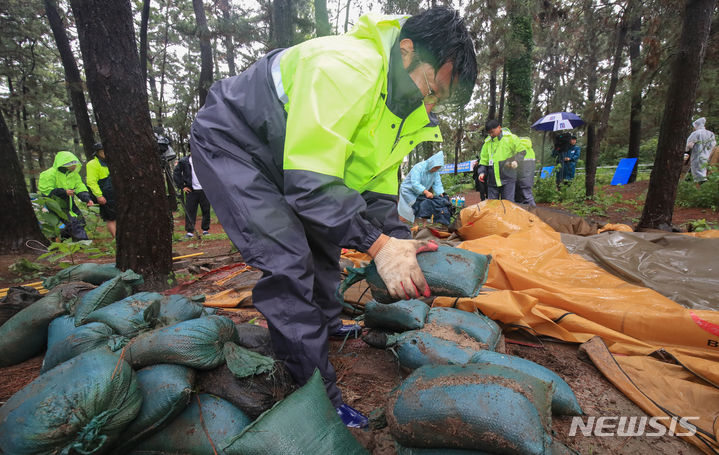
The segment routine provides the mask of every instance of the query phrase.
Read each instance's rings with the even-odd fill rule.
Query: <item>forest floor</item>
[[[576,345],[549,342],[523,338],[516,334],[509,334],[505,344],[507,353],[532,360],[553,370],[566,380],[575,392],[586,416],[645,416],[644,412],[608,382],[589,360],[579,356]],[[338,384],[347,403],[368,415],[385,406],[389,392],[406,378],[407,373],[401,370],[391,351],[372,348],[359,339],[330,342],[331,360],[338,374]],[[615,437],[569,436],[572,417],[555,416],[553,420],[553,437],[582,454],[700,454],[699,449],[676,437],[664,436]],[[176,262],[176,277],[180,283],[192,282],[211,268],[242,260],[240,254],[232,251],[232,246],[214,217],[209,236],[185,239],[182,219],[176,216],[173,249],[173,257],[202,252],[202,255]],[[622,199],[614,198],[612,206],[602,207],[601,213],[591,217],[601,224],[609,222],[635,225],[642,209],[635,202],[648,186],[646,181],[619,187],[603,187],[599,191],[620,193]],[[42,355],[21,364],[0,369],[0,405],[39,374]],[[397,452],[387,427],[378,429],[350,431],[373,454],[391,455]],[[36,254],[0,256],[0,288],[38,280],[42,278],[19,277],[7,269],[21,257],[33,262],[38,260]],[[719,212],[703,209],[677,208],[674,212],[674,225],[684,226],[691,221],[704,219],[711,223],[719,223]],[[251,307],[233,311],[220,311],[239,323],[254,319],[262,323],[262,316]],[[465,193],[466,205],[479,202],[478,192]],[[112,257],[91,260],[95,262],[112,262]],[[559,208],[568,208],[558,204],[539,204]],[[44,273],[48,276],[56,271],[55,266]],[[110,242],[106,233],[101,241]],[[81,255],[75,261],[80,262],[86,260]],[[185,292],[193,293],[191,285]]]

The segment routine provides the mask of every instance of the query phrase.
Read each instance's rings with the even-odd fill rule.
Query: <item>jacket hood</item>
[[[53,164],[53,168],[58,169],[61,167],[65,167],[73,164],[78,165],[74,172],[78,172],[82,166],[82,164],[79,160],[76,155],[71,152],[67,151],[61,151],[56,154]]]
[[[706,119],[707,118],[701,117],[693,122],[692,124],[695,129],[705,128],[703,127],[705,127]]]
[[[440,151],[436,153],[430,157],[426,160],[427,166],[426,168],[428,171],[435,167],[439,166],[442,167],[444,166],[444,155],[443,151],[440,150]]]
[[[361,16],[357,23],[348,34],[360,38],[371,39],[375,44],[380,54],[382,55],[385,62],[389,61],[389,52],[396,39],[403,24],[409,16],[399,15],[383,15],[372,13]]]

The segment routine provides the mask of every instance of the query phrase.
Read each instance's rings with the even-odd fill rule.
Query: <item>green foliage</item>
[[[59,265],[64,268],[75,264],[75,256],[79,254],[89,254],[87,255],[103,254],[101,250],[93,246],[91,240],[72,241],[72,239],[67,239],[61,242],[53,242],[48,248],[48,252],[41,255],[38,259],[46,259],[51,262],[55,263],[60,261],[65,258],[69,257],[70,262],[60,262]]]
[[[700,219],[698,220],[691,221],[688,223],[689,227],[688,231],[695,232],[700,232],[708,230],[714,230],[719,229],[719,223],[709,222],[705,219]]]
[[[21,277],[16,281],[20,282],[36,278],[42,275],[47,268],[47,267],[36,262],[32,262],[24,258],[21,258],[9,266],[8,268],[10,272]]]
[[[719,207],[719,171],[715,165],[707,175],[707,181],[697,188],[696,183],[690,180],[684,180],[679,183],[677,195],[676,204],[682,207],[710,208],[716,211]]]
[[[464,192],[470,191],[474,188],[474,184],[471,172],[462,172],[455,174],[453,173],[441,174],[442,184],[447,194],[451,196]]]

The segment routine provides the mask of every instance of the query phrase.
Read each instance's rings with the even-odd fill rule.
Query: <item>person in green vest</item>
[[[518,160],[516,188],[515,186],[515,202],[523,204],[527,204],[531,207],[535,207],[536,203],[533,196],[533,189],[535,169],[535,154],[530,137],[520,137],[519,140],[526,153],[523,159]]]
[[[240,251],[245,262],[264,273],[253,289],[253,303],[268,321],[274,351],[301,385],[319,368],[330,399],[346,426],[365,427],[368,419],[344,402],[328,357],[329,337],[360,331],[357,325],[343,325],[339,317],[342,308],[336,294],[341,275],[338,263],[342,247],[371,254],[388,291],[398,300],[430,295],[430,291],[415,257],[417,253],[437,249],[436,243],[412,240],[408,226],[400,221],[397,209],[398,169],[405,156],[423,141],[442,141],[437,114],[449,106],[456,107],[468,104],[477,75],[477,61],[471,37],[458,12],[446,7],[435,7],[411,17],[363,15],[349,34],[312,39],[289,48],[274,50],[237,76],[214,83],[190,130],[195,172],[225,231]]]
[[[66,220],[61,230],[62,237],[77,240],[89,240],[84,227],[85,223],[84,218],[77,204],[75,196],[90,206],[94,205],[87,188],[83,182],[79,172],[82,166],[78,158],[72,153],[68,151],[61,151],[56,154],[52,167],[42,172],[39,177],[38,189],[41,194],[51,198],[57,202]]]
[[[86,168],[87,175],[86,176],[87,186],[100,207],[100,214],[113,238],[115,238],[116,232],[116,219],[115,196],[109,171],[106,161],[104,149],[101,142],[94,144],[95,157],[87,163]]]
[[[512,133],[507,129],[503,130],[499,122],[493,118],[485,123],[485,130],[488,134],[481,149],[478,172],[480,181],[488,184],[488,199],[501,199],[515,202],[515,189],[517,178],[517,171],[519,164],[526,154],[526,148],[521,142],[518,136]]]

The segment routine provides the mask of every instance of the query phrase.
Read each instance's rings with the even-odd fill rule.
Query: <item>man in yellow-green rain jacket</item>
[[[84,219],[74,197],[75,195],[89,206],[93,205],[90,194],[79,173],[82,164],[74,154],[68,151],[61,151],[56,154],[52,167],[39,174],[38,189],[40,193],[57,201],[68,220],[64,223],[67,227],[61,231],[63,236],[71,237],[75,240],[88,240],[87,234],[84,229]]]
[[[388,289],[398,299],[430,294],[416,259],[416,252],[436,249],[436,244],[412,241],[408,227],[399,221],[397,212],[398,168],[405,156],[422,141],[442,141],[436,113],[448,104],[467,104],[478,72],[471,38],[457,12],[441,6],[411,17],[363,16],[350,34],[313,39],[284,50],[274,50],[238,76],[215,82],[191,129],[191,143],[196,174],[229,237],[238,248],[247,263],[265,272],[253,290],[253,303],[267,319],[275,354],[283,360],[297,382],[303,385],[317,368],[323,376],[330,400],[347,426],[364,427],[368,420],[343,402],[328,355],[328,337],[358,328],[341,325],[341,306],[335,295],[341,277],[338,262],[341,248],[351,248],[371,254]]]
[[[492,119],[486,122],[485,129],[488,135],[480,152],[478,175],[479,180],[488,184],[488,199],[501,199],[515,202],[515,187],[517,179],[517,171],[520,161],[524,158],[526,151],[519,138],[508,130],[503,130],[501,126],[497,120]]]

